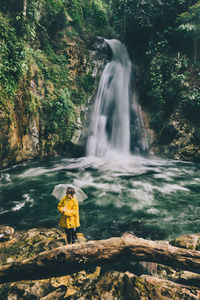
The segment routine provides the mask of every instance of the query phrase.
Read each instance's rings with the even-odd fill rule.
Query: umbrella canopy
[[[71,184],[59,184],[55,186],[53,190],[52,195],[53,195],[59,200],[60,200],[66,195],[66,191],[68,187],[71,187],[75,189],[76,198],[77,198],[79,202],[80,202],[86,199],[87,197],[87,195],[79,188]]]

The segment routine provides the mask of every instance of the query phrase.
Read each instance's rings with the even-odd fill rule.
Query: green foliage
[[[177,58],[172,58],[171,60],[165,55],[158,54],[151,60],[148,77],[146,79],[146,93],[149,104],[153,111],[152,118],[152,126],[155,128],[162,128],[162,123],[164,119],[171,111],[174,105],[177,101],[177,91],[178,93],[177,79],[175,75],[177,70],[176,63],[177,65]]]
[[[64,142],[71,139],[72,137],[76,119],[76,115],[73,103],[70,99],[70,94],[69,90],[66,88],[61,91],[61,92],[59,96],[55,99],[50,98],[46,98],[43,104],[43,111],[42,109],[43,118],[45,122],[45,135],[47,138],[49,134],[55,134],[59,132],[59,143]]]
[[[84,13],[84,15],[88,21],[92,22],[95,26],[105,26],[105,24],[108,24],[108,16],[107,5],[101,0],[93,0],[88,2],[89,6],[87,5],[86,4],[83,11]]]
[[[1,5],[0,10],[7,13],[14,14],[14,15],[22,10],[23,4],[23,0],[14,0],[16,1],[10,0],[1,0]]]
[[[152,27],[154,19],[159,15],[163,13],[162,12],[163,2],[160,0],[145,0],[141,1],[129,0],[116,0],[118,1],[113,0],[112,3],[115,8],[113,12],[116,17],[118,14],[123,21],[123,17],[125,17],[128,19],[134,19],[135,23],[137,23],[140,28]]]
[[[197,3],[190,7],[189,7],[188,11],[187,11],[183,13],[178,16],[177,20],[181,25],[179,26],[180,30],[184,30],[187,32],[191,32],[191,31],[195,33],[195,35],[198,35],[198,33],[200,30],[200,1],[197,2]]]
[[[45,28],[45,30],[48,34],[50,38],[54,38],[57,33],[66,27],[68,23],[67,19],[66,10],[66,5],[67,1],[63,0],[56,0],[58,1],[53,0],[49,0],[47,1],[42,1],[44,2],[43,9],[43,17],[40,23],[41,28]]]
[[[73,20],[73,23],[77,29],[77,30],[82,31],[87,30],[88,32],[92,30],[94,35],[101,32],[102,34],[103,30],[108,31],[109,19],[109,9],[108,5],[106,1],[100,0],[83,0],[81,1],[77,0],[68,1],[68,2],[66,7],[70,14]]]
[[[200,39],[200,1],[197,2],[197,3],[190,7],[189,7],[188,11],[185,12],[178,16],[177,21],[179,25],[177,28],[177,30],[182,36],[185,40],[186,43],[190,43],[190,39],[194,41],[194,59],[197,59],[198,46],[198,42]]]
[[[18,11],[16,18],[16,23],[15,23],[18,35],[23,37],[27,41],[31,43],[36,39],[42,43],[44,42],[44,39],[47,40],[54,37],[60,31],[66,27],[67,23],[66,13],[65,8],[65,2],[67,1],[61,0],[43,0],[39,1],[35,0],[31,0],[27,2],[26,9],[21,8],[21,11]]]
[[[175,107],[180,107],[188,118],[199,124],[198,117],[200,111],[199,88],[198,83],[200,80],[199,63],[192,58],[198,59],[197,43],[193,45],[192,41],[199,38],[198,30],[199,18],[199,1],[187,1],[183,0],[177,1],[133,1],[129,0],[125,2],[118,0],[121,4],[121,12],[125,12],[126,30],[130,30],[127,34],[127,39],[131,38],[130,46],[134,48],[133,55],[135,55],[134,51],[136,51],[136,57],[144,62],[145,67],[144,78],[144,83],[140,88],[144,102],[150,107],[151,115],[151,126],[160,133],[164,125]],[[132,31],[130,24],[137,24]],[[134,45],[133,40],[135,40],[139,50]],[[129,3],[132,6],[125,6]],[[135,8],[134,12],[131,11]]]
[[[23,11],[23,7],[22,5],[20,12],[19,10],[16,16],[16,20],[15,24],[17,35],[23,38],[24,40],[29,41],[34,41],[34,38],[35,40],[37,34],[36,30],[38,25],[41,18],[41,14],[40,12],[42,3],[41,1],[37,1],[31,0],[28,4],[25,11],[24,9]]]
[[[196,123],[200,126],[199,116],[200,114],[200,89],[199,85],[200,79],[200,63],[196,61],[194,62],[190,62],[189,67],[186,72],[182,75],[182,84],[184,88],[181,90],[180,95],[180,105],[182,108],[186,116],[191,120]]]
[[[5,97],[6,95],[13,96],[17,88],[17,84],[21,74],[22,74],[23,60],[25,56],[24,49],[24,45],[23,40],[17,39],[15,30],[10,24],[9,19],[5,18],[0,14],[0,88],[2,91],[2,97]]]
[[[169,55],[165,53],[161,54],[161,47],[155,47],[155,49],[160,51],[155,54],[150,51],[146,54],[150,57],[149,69],[145,81],[145,89],[146,101],[151,108],[152,120],[151,124],[154,129],[160,130],[170,114],[176,106],[181,107],[190,120],[191,119],[196,122],[200,113],[200,89],[198,83],[200,79],[200,63],[193,63],[184,55],[173,56],[169,57]]]
[[[92,94],[94,90],[95,79],[90,75],[92,74],[85,74],[77,79],[78,89],[79,90],[72,90],[71,95],[71,99],[75,105],[81,105],[86,103]]]
[[[27,1],[21,0],[1,0],[0,13],[0,102],[1,110],[8,120],[9,124],[18,118],[19,131],[21,135],[28,133],[28,121],[31,115],[40,113],[41,130],[40,135],[42,147],[48,147],[52,150],[69,142],[75,130],[78,107],[86,102],[93,91],[95,79],[91,77],[91,72],[85,47],[81,39],[87,38],[87,43],[91,42],[96,34],[109,36],[110,32],[109,21],[109,1],[103,0],[31,0]],[[83,56],[79,55],[80,50],[78,46],[83,47]],[[76,48],[78,53],[73,53],[73,41]],[[79,68],[78,64],[79,60],[85,62]],[[75,65],[72,64],[74,55]],[[67,66],[71,64],[71,69]],[[75,79],[76,70],[77,75]]]
[[[148,42],[155,34],[164,32],[166,30],[170,27],[174,27],[178,14],[184,12],[188,7],[196,2],[195,0],[170,0],[166,1],[162,0],[112,0],[110,22],[114,24],[116,30],[120,35],[120,39],[124,40],[133,53],[134,57],[138,60],[144,59],[145,53],[148,48]]]
[[[55,85],[58,89],[61,86],[66,85],[66,84],[68,80],[68,57],[64,54],[59,54],[61,55],[56,54],[51,44],[46,44],[45,49],[44,47],[43,56],[45,53],[46,61],[42,58],[39,60],[36,59],[36,63],[37,63],[44,76],[45,80],[51,80]]]
[[[162,0],[113,0],[112,5],[115,9],[112,13],[116,15],[118,14],[122,16],[124,15],[128,18],[133,18],[137,24],[138,23],[140,28],[153,27],[160,17],[164,18],[168,17],[168,21],[166,24],[162,24],[166,27],[168,27],[168,22],[171,23],[174,18],[177,14],[186,9],[191,5],[197,1],[193,0],[170,0],[166,1]]]
[[[94,88],[94,81],[95,81],[94,77],[91,76],[91,74],[85,74],[84,76],[79,78],[78,83],[85,92],[86,94],[89,93],[91,94]]]

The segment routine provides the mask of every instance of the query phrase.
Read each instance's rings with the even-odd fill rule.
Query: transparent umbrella
[[[67,187],[71,187],[75,189],[76,198],[77,198],[79,202],[80,202],[86,199],[87,197],[87,195],[78,187],[71,184],[59,184],[55,186],[53,190],[52,195],[53,195],[59,200],[61,200],[66,194]]]

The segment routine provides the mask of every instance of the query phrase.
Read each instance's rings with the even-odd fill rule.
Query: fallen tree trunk
[[[166,242],[146,240],[141,238],[138,238],[130,234],[126,234],[121,237],[106,239],[108,240],[91,241],[83,243],[60,247],[53,250],[43,252],[37,256],[29,259],[0,267],[0,283],[10,282],[22,280],[33,280],[47,278],[72,274],[92,266],[101,266],[110,263],[128,261],[128,260],[137,261],[145,261],[158,263],[167,265],[172,267],[197,273],[200,273],[200,252],[185,249],[172,246]]]

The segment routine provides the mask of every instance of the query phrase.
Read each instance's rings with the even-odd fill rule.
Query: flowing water
[[[0,224],[13,226],[17,229],[37,227],[52,227],[57,226],[60,214],[57,210],[58,200],[51,194],[55,186],[61,183],[69,183],[79,186],[89,197],[80,204],[81,231],[90,239],[107,238],[113,236],[119,236],[126,231],[130,231],[141,237],[156,239],[170,239],[185,233],[196,233],[200,231],[200,176],[199,165],[195,164],[170,160],[163,160],[156,158],[143,158],[139,156],[121,157],[111,155],[112,159],[108,159],[86,157],[77,159],[69,159],[59,158],[50,160],[27,163],[10,168],[1,172],[0,189]]]
[[[91,134],[88,140],[87,147],[87,156],[94,156],[103,157],[114,150],[126,154],[130,152],[130,115],[129,111],[131,94],[130,81],[132,70],[132,66],[126,48],[117,40],[105,40],[112,51],[112,59],[104,68],[100,81],[98,90],[95,101],[95,105],[90,128],[91,128]]]
[[[137,91],[131,86],[132,80],[133,82],[134,69],[128,55],[128,53],[124,45],[119,41],[114,39],[110,40],[105,39],[105,41],[111,50],[112,52],[112,60],[106,64],[106,65],[101,76],[97,94],[95,98],[95,102],[94,109],[91,120],[90,131],[91,133],[88,139],[87,146],[87,155],[90,156],[101,157],[110,156],[113,151],[119,153],[124,156],[130,154],[130,150],[133,153],[146,153],[149,145],[148,140],[148,136],[144,124],[142,116],[141,108],[139,104]]]
[[[87,146],[87,157],[70,159],[66,158],[60,158],[31,162],[15,166],[0,173],[0,224],[13,226],[16,230],[35,227],[52,227],[57,226],[60,214],[57,210],[58,201],[52,194],[54,187],[60,184],[72,184],[79,187],[87,194],[88,198],[80,203],[80,210],[81,230],[88,239],[98,239],[121,235],[124,231],[130,231],[141,237],[156,239],[170,239],[185,233],[195,233],[200,232],[200,173],[198,164],[159,159],[154,157],[143,157],[139,155],[130,155],[130,149],[137,153],[145,152],[148,148],[148,140],[143,121],[137,93],[130,88],[131,71],[132,67],[126,50],[118,40],[106,40],[113,53],[112,61],[107,64],[102,74],[96,98],[94,111],[91,123],[91,133]]]

